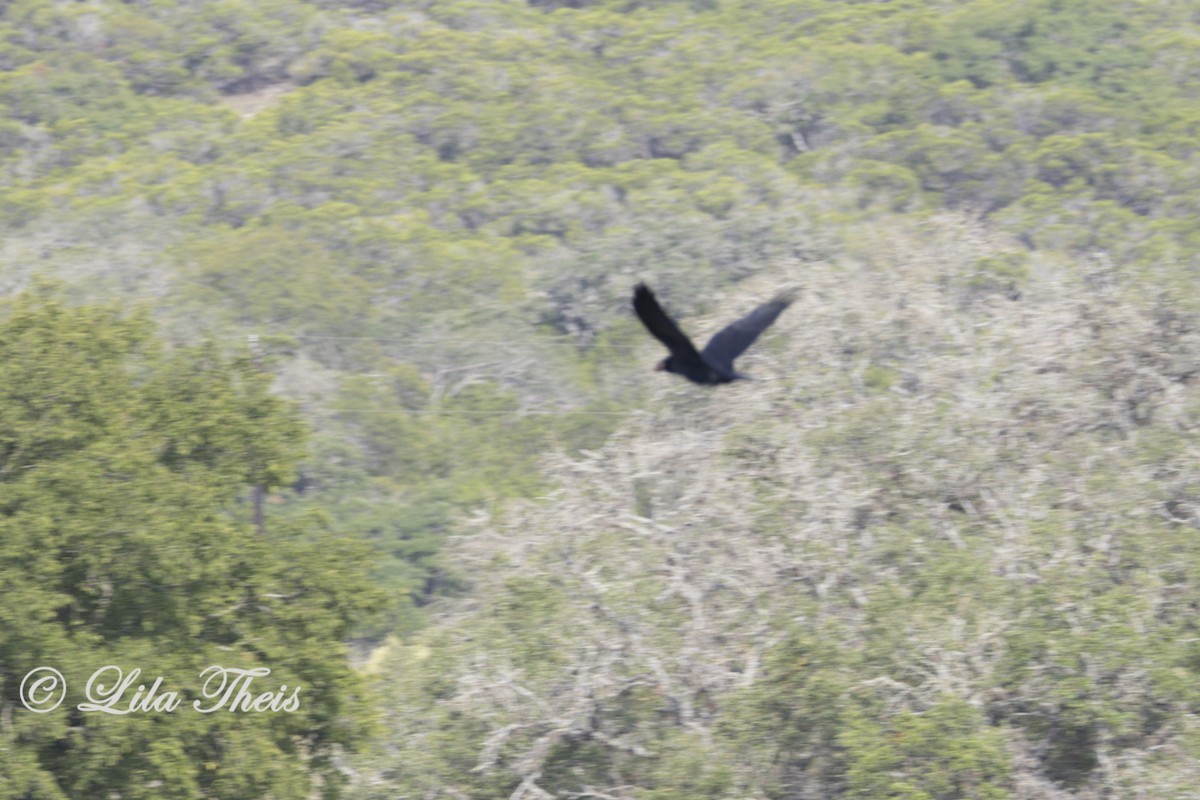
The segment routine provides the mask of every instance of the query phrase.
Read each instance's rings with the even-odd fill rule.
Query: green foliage
[[[958,698],[944,698],[931,708],[919,714],[904,710],[885,726],[859,712],[851,712],[840,742],[845,749],[848,766],[846,776],[848,798],[903,798],[907,800],[937,800],[955,798],[1001,800],[1010,796],[1007,786],[1009,771],[1002,733],[986,726],[977,709]]]
[[[226,360],[209,344],[163,352],[145,315],[125,316],[105,307],[68,308],[42,287],[15,299],[0,324],[0,576],[6,589],[0,607],[0,703],[5,721],[3,797],[91,797],[114,790],[127,797],[307,797],[320,784],[332,795],[341,778],[329,761],[335,752],[359,745],[369,729],[369,706],[341,646],[351,627],[373,600],[360,586],[364,554],[357,543],[333,547],[328,531],[320,545],[296,544],[314,526],[284,522],[256,535],[244,500],[251,484],[271,489],[291,480],[303,431],[292,407],[268,392],[269,380],[248,359]],[[200,713],[189,707],[203,686],[202,671],[213,664],[243,669],[265,666],[272,672],[253,693],[300,686],[302,703],[295,713]],[[174,713],[136,713],[120,716],[75,711],[89,677],[108,664],[165,680],[163,691],[178,691],[184,704]],[[17,706],[22,676],[39,666],[56,666],[67,679],[67,704],[44,716]],[[116,707],[126,708],[132,689]]]
[[[204,659],[235,651],[315,685],[357,692],[335,642],[403,632],[388,690],[409,719],[389,719],[387,780],[357,784],[363,796],[581,794],[606,785],[629,797],[997,797],[1016,792],[1014,771],[1085,793],[1182,797],[1195,786],[1178,753],[1194,755],[1195,655],[1186,599],[1194,593],[1195,269],[1200,78],[1194,8],[1181,2],[1108,6],[1076,0],[851,3],[828,0],[433,2],[267,0],[52,3],[16,0],[0,7],[0,234],[4,289],[21,289],[35,271],[69,277],[76,299],[150,300],[168,339],[191,344],[158,351],[147,319],[27,300],[8,320],[0,420],[7,559],[1,658],[62,656],[73,684],[95,657],[142,658],[185,680]],[[295,721],[112,720],[20,717],[11,770],[19,796],[82,796],[101,791],[88,774],[158,775],[112,783],[123,796],[299,796],[328,762],[358,707],[331,690]],[[673,311],[700,330],[769,283],[805,287],[804,326],[755,350],[780,380],[720,395],[744,414],[729,420],[698,394],[651,395],[643,376],[653,348],[628,313],[628,288],[651,279]],[[335,531],[369,551],[370,581],[388,594],[364,619],[352,567],[329,555]],[[529,522],[491,533],[517,550],[474,556],[461,539],[513,510]],[[264,364],[314,423],[310,457],[298,463],[299,424],[258,374]],[[244,540],[249,485],[270,489],[269,541]],[[261,337],[258,363],[223,352],[249,333]],[[680,420],[638,429],[634,409]],[[888,688],[867,702],[862,684]]]

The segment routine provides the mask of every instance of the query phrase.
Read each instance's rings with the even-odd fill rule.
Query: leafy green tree
[[[950,697],[919,714],[908,711],[901,712],[885,726],[859,713],[851,713],[839,743],[847,750],[846,797],[867,800],[894,798],[898,800],[1003,800],[1011,795],[1007,788],[1010,771],[1002,733],[987,726],[979,711],[961,699]]]
[[[163,352],[145,315],[124,316],[109,307],[66,307],[44,286],[18,297],[0,321],[0,624],[1,798],[91,798],[116,792],[127,798],[234,798],[335,796],[342,777],[332,761],[342,749],[355,747],[369,730],[369,707],[342,644],[357,616],[374,601],[364,588],[362,551],[304,523],[270,524],[256,534],[246,496],[251,484],[269,491],[291,480],[304,435],[293,408],[268,392],[269,380],[248,358],[226,359],[210,343]],[[133,686],[164,678],[160,693],[174,690],[182,701],[177,710],[116,715],[79,709],[90,675],[107,666],[142,673]],[[192,701],[206,705],[203,673],[211,665],[240,669],[269,668],[270,676],[253,679],[251,694],[300,692],[294,712],[198,712]],[[24,708],[19,694],[23,676],[38,667],[56,667],[66,678],[66,701],[54,712],[38,714]],[[112,687],[117,675],[110,669],[99,682]],[[114,705],[127,710],[132,687]]]

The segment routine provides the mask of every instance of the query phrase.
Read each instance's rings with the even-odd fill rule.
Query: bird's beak
[[[664,359],[663,361],[657,362],[654,368],[655,371],[664,371],[666,368],[666,363]]]

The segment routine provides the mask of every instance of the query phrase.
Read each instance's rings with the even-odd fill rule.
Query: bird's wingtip
[[[802,292],[802,288],[794,286],[779,291],[774,298],[775,302],[784,304],[785,306],[794,303]]]

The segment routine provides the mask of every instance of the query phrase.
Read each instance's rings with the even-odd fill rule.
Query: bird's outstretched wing
[[[704,362],[692,342],[679,328],[660,306],[651,290],[644,284],[639,283],[635,288],[633,306],[637,315],[649,332],[667,347],[680,367],[704,367]]]
[[[794,292],[786,292],[778,295],[772,300],[759,306],[749,314],[727,326],[713,336],[703,350],[703,358],[716,368],[733,373],[733,361],[757,339],[795,299]]]

